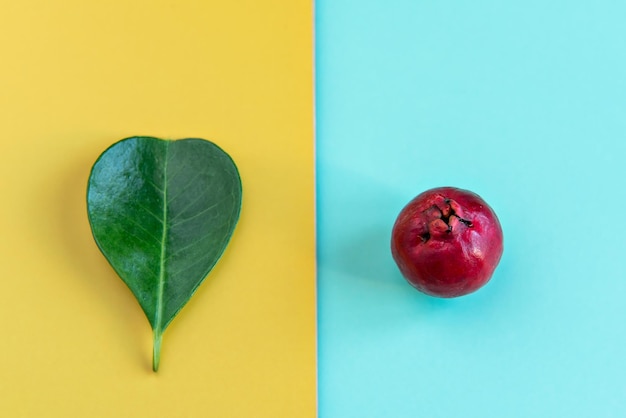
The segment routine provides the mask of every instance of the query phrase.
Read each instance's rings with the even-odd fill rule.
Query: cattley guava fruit
[[[392,255],[403,275],[411,285],[426,294],[437,297],[450,298],[466,295],[475,291],[487,283],[492,276],[501,258],[503,251],[503,234],[498,218],[490,206],[479,195],[466,190],[449,187],[442,187],[425,191],[413,199],[402,209],[393,227],[391,245]]]

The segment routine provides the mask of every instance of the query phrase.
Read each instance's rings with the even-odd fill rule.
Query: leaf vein
[[[174,252],[170,254],[167,256],[167,260],[170,260],[181,253],[182,253],[188,249],[195,246],[199,243],[207,239],[208,238],[213,238],[213,236],[209,234],[205,234],[207,235],[204,235],[200,238],[178,249]]]
[[[158,244],[160,241],[160,239],[154,236],[151,232],[146,229],[139,223],[134,219],[126,215],[122,214],[122,217],[128,221],[131,224],[146,233],[147,236],[155,240],[155,244]]]
[[[155,189],[161,193],[162,194],[164,194],[164,189],[162,188],[158,185],[152,181],[148,179],[145,179],[145,182],[150,185]]]
[[[189,190],[195,181],[202,173],[202,171],[198,170],[194,175],[193,177],[188,180],[186,185],[180,189],[180,191],[174,196],[170,198],[168,203],[170,203],[176,200],[181,196],[184,195],[185,192]]]
[[[144,210],[144,211],[150,215],[160,223],[163,224],[163,221],[159,216],[155,214],[146,207],[138,203],[135,204],[139,207],[139,208]]]
[[[180,226],[180,225],[199,217],[200,216],[213,209],[222,203],[226,200],[228,199],[225,198],[205,208],[199,212],[198,212],[192,216],[185,218],[181,220],[176,220],[182,215],[178,215],[172,220],[172,224],[171,227]],[[184,214],[184,211],[180,212]]]
[[[190,264],[185,265],[184,267],[170,273],[171,276],[176,276],[185,271],[190,269],[190,268],[195,266],[201,262],[206,261],[206,257],[203,257],[199,258],[194,262]],[[204,275],[203,277],[200,279],[204,279]]]

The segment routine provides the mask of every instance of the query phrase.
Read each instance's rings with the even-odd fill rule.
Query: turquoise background
[[[485,417],[626,417],[626,278],[624,273],[626,224],[625,160],[626,154],[626,1],[519,1],[317,0],[317,94],[319,306],[319,397],[321,418]],[[446,185],[468,188],[480,194],[498,213],[505,233],[505,253],[492,281],[475,294],[454,300],[442,300],[421,295],[403,280],[389,252],[390,231],[397,214],[412,197],[431,187]]]

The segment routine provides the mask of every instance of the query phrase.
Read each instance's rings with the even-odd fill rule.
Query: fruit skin
[[[393,227],[391,245],[392,255],[402,273],[409,283],[422,292],[436,297],[449,298],[461,296],[474,292],[487,283],[493,274],[501,258],[503,251],[503,235],[501,226],[496,215],[489,205],[478,195],[466,190],[450,187],[441,187],[426,191],[417,196],[402,209]]]

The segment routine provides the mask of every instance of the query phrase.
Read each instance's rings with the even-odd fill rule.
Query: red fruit
[[[393,228],[391,245],[392,255],[405,278],[420,291],[433,296],[448,298],[461,296],[474,292],[488,282],[499,262],[503,251],[503,236],[501,226],[495,213],[483,199],[470,191],[448,187],[442,187],[429,190],[419,195],[406,205],[399,215]]]

